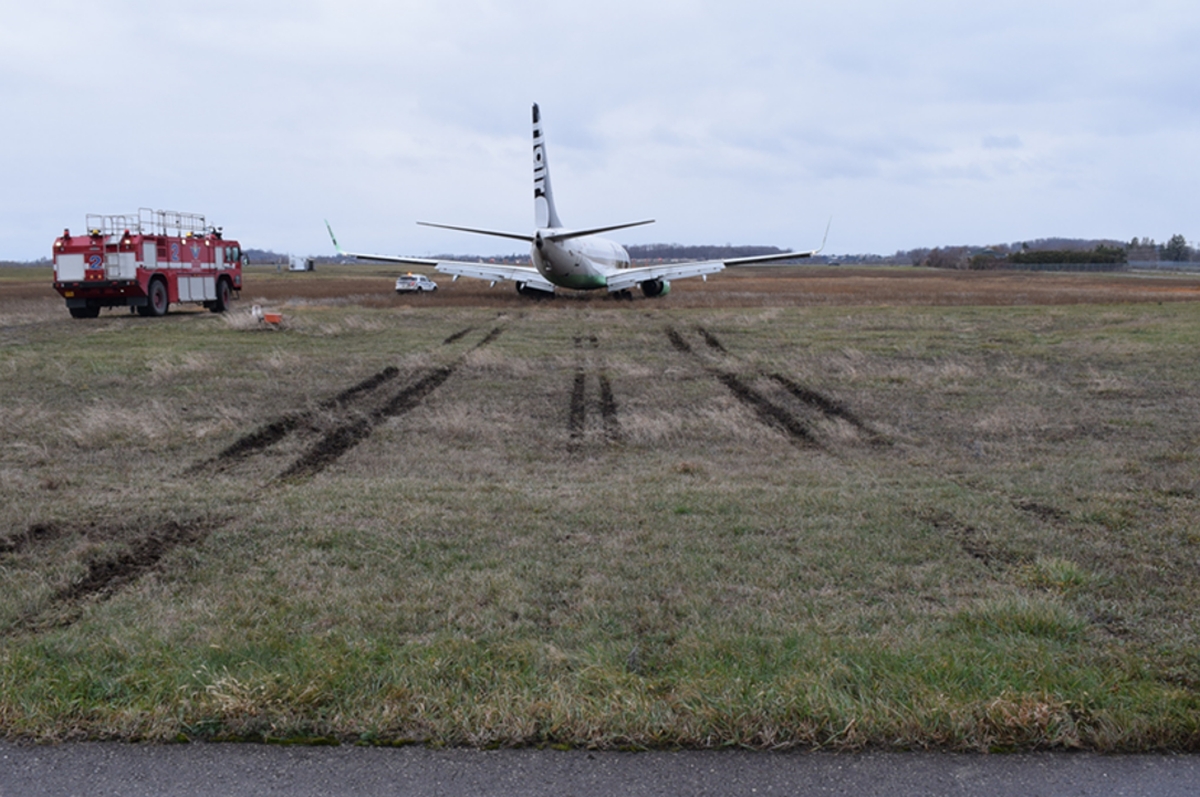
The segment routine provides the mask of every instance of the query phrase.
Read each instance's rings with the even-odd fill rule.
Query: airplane
[[[536,103],[532,106],[535,229],[532,234],[518,233],[423,222],[418,225],[524,241],[530,244],[531,265],[512,265],[347,252],[341,249],[327,220],[326,226],[338,254],[366,261],[388,262],[431,267],[456,279],[461,276],[476,278],[496,283],[507,280],[514,282],[521,295],[540,297],[552,296],[556,288],[579,290],[607,289],[610,294],[628,296],[636,285],[646,297],[666,296],[672,280],[699,276],[705,278],[728,267],[808,258],[820,252],[824,246],[808,251],[647,266],[633,266],[625,247],[598,234],[654,223],[649,220],[583,229],[569,229],[562,224],[555,206],[539,108]]]

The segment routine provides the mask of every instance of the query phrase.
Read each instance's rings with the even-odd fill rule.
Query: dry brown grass
[[[811,269],[682,282],[664,302],[577,298],[536,304],[463,281],[434,297],[392,297],[387,276],[257,275],[247,293],[284,309],[288,325],[268,333],[251,324],[197,311],[152,320],[108,313],[91,323],[45,312],[42,299],[3,297],[13,323],[0,327],[0,398],[7,412],[0,452],[0,730],[11,737],[327,737],[493,744],[834,746],[1085,747],[1108,749],[1197,748],[1200,525],[1199,330],[1192,305],[1156,304],[1165,287],[1189,297],[1191,279],[1069,275],[970,275]],[[982,293],[1009,307],[943,306]],[[1121,296],[1114,304],[1073,306],[1092,295]]]

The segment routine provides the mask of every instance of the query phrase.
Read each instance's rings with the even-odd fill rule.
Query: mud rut
[[[307,409],[292,411],[272,419],[234,441],[214,457],[194,464],[185,473],[222,472],[268,452],[287,439],[312,440],[265,486],[293,484],[316,476],[371,436],[375,428],[418,407],[460,369],[470,353],[490,345],[503,333],[497,326],[445,363],[405,374],[391,365]],[[158,568],[163,559],[176,548],[200,544],[209,533],[231,522],[231,518],[202,518],[186,521],[145,518],[124,524],[76,526],[40,523],[0,539],[0,558],[18,558],[45,548],[63,537],[76,536],[92,542],[121,542],[120,549],[86,563],[85,574],[53,593],[46,608],[20,618],[0,635],[62,627],[78,620],[87,604],[104,600]],[[699,326],[693,330],[707,349],[697,352],[679,331],[669,327],[665,332],[672,346],[695,361],[762,422],[785,433],[793,441],[804,446],[821,446],[819,433],[800,408],[848,423],[873,443],[884,439],[842,404],[779,373],[744,376],[735,371],[736,359],[713,333]],[[618,406],[598,337],[581,332],[572,339],[576,356],[567,416],[568,452],[577,453],[590,438],[614,445],[622,440]],[[471,326],[445,337],[442,346],[456,345],[476,330]],[[754,385],[763,381],[776,386],[771,396]],[[399,382],[399,390],[387,390]]]
[[[696,350],[677,329],[666,328],[666,336],[675,350],[699,362],[703,370],[726,387],[736,399],[753,412],[763,424],[784,432],[797,445],[826,448],[811,418],[823,416],[847,424],[859,433],[858,438],[871,446],[890,446],[894,442],[866,422],[844,404],[783,374],[760,372],[750,376],[740,375],[729,366],[736,359],[713,333],[698,325],[694,330],[708,350]],[[1035,559],[1029,552],[1019,553],[987,530],[962,521],[949,511],[941,509],[917,515],[918,519],[953,542],[963,555],[978,563],[988,578],[1013,585],[1012,573],[1032,563]],[[1044,524],[1064,529],[1086,530],[1090,525],[1058,507],[1020,497],[1010,497],[1012,507]],[[1088,621],[1115,638],[1136,637],[1136,631],[1115,611],[1106,609],[1087,614]],[[771,395],[752,386],[755,381],[773,384],[783,392],[779,395]],[[1031,588],[1020,586],[1021,591],[1037,592]],[[959,484],[960,488],[971,491],[970,485]]]
[[[89,561],[82,577],[55,591],[44,609],[26,613],[0,632],[0,636],[10,636],[25,631],[38,632],[71,625],[80,618],[87,604],[105,600],[157,568],[162,560],[176,548],[198,544],[213,530],[228,522],[226,518],[200,518],[186,521],[162,520],[136,524],[132,529],[126,526],[35,524],[25,531],[0,540],[0,555],[16,557],[36,551],[64,537],[76,536],[88,541],[99,543],[126,540],[124,549]]]
[[[698,325],[693,330],[705,344],[707,352],[696,350],[678,329],[669,327],[664,331],[673,348],[698,363],[705,372],[726,387],[733,396],[766,426],[781,431],[793,442],[803,447],[827,448],[819,421],[844,423],[853,430],[853,437],[873,445],[887,445],[890,441],[843,404],[812,388],[799,384],[784,374],[761,372],[745,375],[734,370],[738,363],[715,334]],[[764,390],[754,384],[762,382],[776,389]]]
[[[573,340],[576,357],[576,363],[568,415],[569,449],[576,452],[583,441],[587,428],[587,391],[588,375],[594,375],[599,391],[598,406],[604,440],[609,443],[618,443],[621,436],[617,405],[605,363],[599,353],[599,341],[595,335],[576,335]]]
[[[1011,549],[987,531],[960,520],[951,511],[935,510],[918,515],[919,519],[954,542],[965,556],[977,562],[983,568],[986,578],[1017,585],[1020,591],[1036,595],[1038,590],[1011,578],[1014,572],[1033,563],[1037,557],[1030,552],[1020,553]],[[1026,499],[1013,499],[1011,503],[1014,508],[1035,518],[1042,523],[1062,529],[1075,530],[1084,534],[1089,533],[1089,524],[1059,508]],[[1120,613],[1111,607],[1086,612],[1085,616],[1089,623],[1116,638],[1128,639],[1137,637],[1137,633]]]
[[[760,372],[751,376],[740,375],[729,366],[735,359],[716,336],[699,325],[694,330],[708,350],[697,351],[677,329],[666,328],[666,336],[675,350],[699,362],[703,370],[726,387],[735,398],[754,413],[762,423],[783,432],[797,445],[825,448],[816,424],[810,419],[823,417],[847,424],[857,432],[859,439],[873,446],[889,446],[893,442],[869,425],[843,404],[782,374]],[[1033,561],[1029,553],[1018,553],[986,530],[961,521],[948,511],[937,510],[918,515],[918,519],[953,542],[963,554],[979,564],[988,578],[1012,583],[1011,573]],[[1060,508],[1022,498],[1011,498],[1012,507],[1046,524],[1062,528],[1087,527]],[[1130,637],[1135,633],[1122,617],[1110,610],[1088,614],[1089,621],[1115,637]],[[755,382],[776,386],[778,395],[755,388]]]
[[[753,412],[758,420],[773,429],[781,431],[792,441],[802,446],[824,448],[819,419],[843,423],[854,429],[852,437],[873,445],[888,445],[890,441],[842,403],[783,374],[761,372],[745,375],[739,372],[737,359],[713,332],[697,325],[692,331],[702,340],[706,350],[696,350],[679,330],[669,326],[664,332],[673,348],[695,362],[710,376],[725,386],[738,401]],[[617,403],[596,335],[578,334],[573,340],[576,357],[568,414],[569,451],[578,452],[589,432],[588,419],[591,406],[598,408],[604,441],[608,443],[620,443],[621,435]],[[590,377],[594,377],[599,394],[595,403],[588,400]],[[765,382],[774,389],[766,390],[756,387],[755,382]]]
[[[250,457],[263,452],[292,434],[313,430],[319,416],[333,415],[334,422],[287,467],[277,475],[279,481],[294,482],[313,477],[335,462],[370,436],[374,429],[383,422],[411,411],[449,379],[462,365],[470,353],[488,346],[502,334],[503,328],[497,326],[447,364],[420,370],[410,375],[401,389],[389,397],[380,398],[380,389],[400,376],[399,370],[390,366],[308,410],[292,412],[270,421],[237,440],[214,458],[192,467],[193,472],[208,469],[223,471]],[[442,345],[452,345],[471,333],[474,328],[468,327],[447,337]]]
[[[235,441],[211,459],[194,464],[187,472],[223,471],[264,452],[292,435],[320,435],[267,484],[290,484],[314,477],[369,437],[378,425],[415,409],[461,368],[468,355],[493,343],[504,331],[498,326],[444,364],[415,371],[405,377],[391,365],[306,410],[290,412],[265,423]],[[0,538],[0,567],[22,565],[20,559],[43,552],[67,537],[94,543],[117,543],[116,549],[86,562],[83,575],[54,591],[42,607],[22,615],[0,630],[0,638],[69,626],[81,618],[88,605],[102,602],[157,570],[172,551],[202,543],[209,534],[230,524],[234,518],[208,516],[185,520],[147,517],[109,524],[36,523]],[[763,424],[778,431],[800,447],[825,448],[820,419],[850,425],[859,441],[882,446],[891,442],[842,403],[783,374],[763,371],[747,373],[716,335],[699,325],[685,333],[669,326],[664,332],[671,346],[725,388]],[[577,453],[589,437],[611,445],[621,440],[618,406],[597,336],[582,333],[574,337],[575,364],[568,407],[568,452]],[[956,542],[965,555],[977,561],[995,579],[1024,560],[980,530],[942,511],[920,518]],[[1015,507],[1053,525],[1071,524],[1070,515],[1054,507],[1023,500],[1014,502]],[[1121,618],[1113,615],[1090,618],[1116,636],[1129,633]],[[472,326],[449,335],[441,345],[453,346],[476,330]],[[315,427],[319,414],[336,420],[323,433]],[[398,381],[403,385],[391,394],[385,389]],[[597,394],[589,398],[589,385],[595,383]]]
[[[175,549],[200,544],[209,533],[232,522],[231,517],[202,517],[186,521],[145,518],[114,525],[37,523],[0,539],[0,566],[26,555],[35,554],[65,537],[78,537],[93,543],[118,542],[122,548],[87,562],[85,574],[52,593],[46,607],[24,615],[0,630],[0,637],[27,632],[36,633],[73,624],[82,616],[85,606],[105,600],[159,567],[163,559]],[[488,346],[502,334],[504,328],[496,327],[446,364],[417,371],[409,376],[400,390],[389,396],[381,389],[401,378],[399,369],[389,366],[310,409],[292,412],[271,420],[235,441],[215,457],[192,466],[184,472],[223,471],[265,451],[291,435],[311,430],[319,414],[331,415],[338,420],[274,479],[278,483],[295,483],[315,476],[370,436],[378,424],[411,411],[449,379],[472,352]],[[475,330],[469,327],[447,337],[442,345],[453,345]]]

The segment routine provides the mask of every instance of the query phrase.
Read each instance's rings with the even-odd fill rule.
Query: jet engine
[[[640,287],[645,297],[652,298],[662,296],[666,296],[670,290],[670,284],[668,281],[659,279],[652,279],[640,283]]]

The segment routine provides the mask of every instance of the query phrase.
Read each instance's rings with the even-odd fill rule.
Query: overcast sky
[[[246,246],[298,253],[332,253],[322,220],[328,218],[347,249],[408,254],[513,252],[513,242],[417,227],[419,220],[529,232],[532,228],[530,104],[541,104],[558,211],[565,225],[583,228],[655,217],[657,225],[613,234],[622,243],[817,245],[830,216],[829,253],[887,253],[920,246],[1003,243],[1046,237],[1200,237],[1196,199],[1200,176],[1200,5],[1193,0],[1053,0],[964,2],[613,0],[598,4],[541,0],[39,0],[0,0],[0,120],[0,260],[44,258],[64,226],[82,230],[86,213],[126,213],[144,207],[201,212]]]

